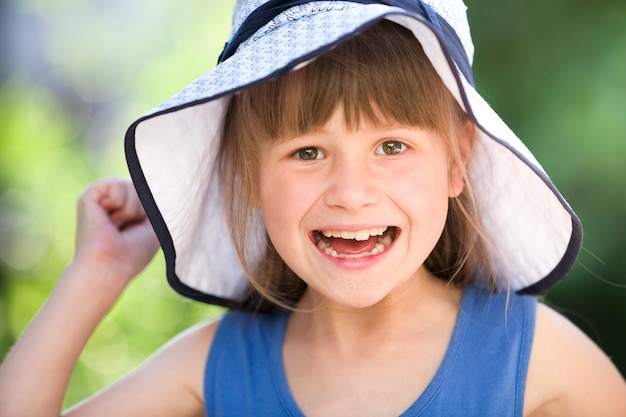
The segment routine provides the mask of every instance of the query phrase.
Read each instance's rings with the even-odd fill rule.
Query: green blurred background
[[[123,152],[123,135],[128,124],[214,65],[229,30],[232,1],[189,0],[184,3],[156,0],[0,0],[0,360],[39,308],[73,253],[74,211],[76,197],[89,182],[102,177],[127,176]],[[626,3],[622,0],[583,1],[579,0],[467,0],[476,51],[474,70],[478,89],[533,151],[580,216],[585,228],[584,250],[568,278],[548,294],[546,300],[572,319],[611,356],[624,375],[626,371],[626,255],[626,78]],[[66,403],[71,404],[123,376],[172,336],[190,324],[220,314],[219,309],[190,302],[174,294],[166,284],[160,255],[137,280],[95,333],[76,368]]]

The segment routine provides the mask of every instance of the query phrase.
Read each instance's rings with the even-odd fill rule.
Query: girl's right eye
[[[298,159],[308,161],[323,159],[326,155],[321,150],[315,147],[309,147],[305,148],[298,149],[298,150],[292,155]]]

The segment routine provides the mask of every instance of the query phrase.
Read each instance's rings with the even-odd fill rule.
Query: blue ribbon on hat
[[[473,86],[474,84],[471,66],[463,45],[454,28],[428,5],[420,0],[346,0],[354,3],[365,4],[383,4],[403,9],[423,17],[438,37],[447,53],[456,64],[467,81]],[[270,0],[265,3],[255,10],[246,18],[230,41],[225,46],[218,59],[218,63],[223,62],[234,54],[240,44],[249,38],[257,31],[282,12],[292,7],[311,2],[311,0]]]

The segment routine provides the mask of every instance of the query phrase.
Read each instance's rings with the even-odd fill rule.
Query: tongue
[[[331,245],[334,250],[339,254],[349,255],[365,253],[370,252],[374,249],[377,242],[378,237],[372,236],[367,240],[363,241],[359,241],[352,239],[330,238]]]

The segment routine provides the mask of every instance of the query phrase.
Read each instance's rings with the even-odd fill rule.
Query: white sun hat
[[[232,243],[222,208],[218,174],[215,164],[229,98],[238,91],[290,72],[381,19],[388,19],[412,31],[447,87],[478,128],[478,141],[468,167],[484,231],[492,249],[490,255],[502,288],[530,294],[542,293],[560,281],[573,265],[581,246],[582,232],[580,221],[528,149],[474,89],[471,71],[473,47],[464,3],[460,0],[320,1],[286,1],[240,0],[235,5],[232,31],[218,65],[130,126],[126,135],[125,147],[130,173],[143,205],[160,241],[165,256],[168,282],[181,294],[200,301],[225,306],[237,306],[244,296],[247,280]]]

